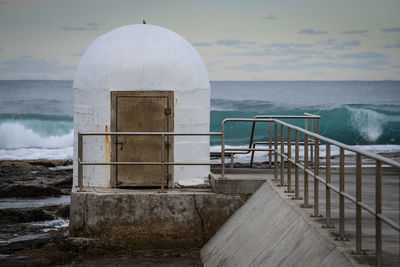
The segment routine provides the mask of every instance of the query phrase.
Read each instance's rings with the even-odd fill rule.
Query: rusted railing
[[[170,162],[164,158],[164,145],[166,136],[220,136],[223,134],[220,132],[207,132],[199,133],[201,132],[194,133],[188,132],[184,133],[166,132],[87,132],[83,133],[78,131],[78,186],[80,191],[83,191],[83,166],[86,165],[161,165],[161,192],[165,192],[164,187],[164,166],[175,165],[221,165],[221,163],[205,162]],[[160,142],[161,148],[161,161],[157,162],[87,162],[83,160],[83,136],[120,136],[122,135],[129,136],[161,136]]]
[[[294,191],[295,195],[294,199],[301,199],[299,193],[299,169],[304,170],[304,202],[303,207],[310,207],[309,200],[308,180],[309,176],[314,178],[314,190],[313,217],[320,217],[319,210],[319,183],[325,184],[326,194],[326,203],[325,228],[332,228],[331,217],[331,191],[336,192],[339,196],[339,236],[338,240],[345,240],[345,232],[344,228],[345,216],[345,211],[344,200],[346,199],[352,202],[356,205],[356,245],[355,254],[362,254],[362,218],[361,213],[362,209],[368,212],[376,218],[375,227],[376,265],[381,267],[382,261],[382,221],[400,233],[400,225],[382,213],[382,164],[386,164],[392,167],[400,170],[400,163],[390,159],[352,147],[328,138],[322,136],[318,134],[278,120],[274,120],[275,136],[274,153],[281,157],[280,166],[280,185],[285,186],[284,170],[285,166],[284,161],[286,161],[287,184],[287,188],[286,192],[292,192],[291,181],[291,168],[293,164],[295,168],[295,186]],[[375,209],[363,202],[361,197],[362,173],[362,157],[366,157],[375,161],[376,168],[375,183]],[[344,159],[345,151],[349,151],[356,154],[356,191],[355,196],[350,194],[344,190],[344,172],[345,166]],[[331,183],[331,146],[335,146],[340,149],[339,172],[339,188]],[[320,143],[325,143],[326,147],[326,177],[324,178],[319,175],[319,149]],[[309,168],[308,149],[308,143],[310,139],[314,141],[315,147],[314,168]],[[304,134],[304,160],[302,164],[299,160],[299,133]],[[292,158],[291,147],[292,131],[295,131],[295,159]],[[274,170],[274,179],[278,181],[278,166],[277,157],[275,157]],[[281,134],[280,150],[278,146],[278,126],[280,126]],[[287,141],[286,143],[284,133],[285,127],[287,132]],[[287,152],[285,155],[285,146],[287,143]]]

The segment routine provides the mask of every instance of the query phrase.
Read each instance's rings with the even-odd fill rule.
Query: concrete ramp
[[[349,259],[325,236],[317,229],[309,223],[295,205],[284,198],[273,186],[271,182],[267,180],[258,190],[217,232],[202,248],[201,255],[204,266],[336,266],[352,266]]]

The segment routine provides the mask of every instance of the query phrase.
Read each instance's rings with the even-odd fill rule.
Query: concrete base
[[[226,174],[224,179],[220,179],[220,174],[213,173],[210,177],[210,184],[214,192],[224,194],[253,194],[266,180],[265,170],[255,170],[251,173],[249,173],[248,169],[233,168],[231,169],[226,169]]]
[[[96,188],[89,188],[84,192],[78,192],[74,188],[71,194],[70,223],[70,236],[74,238],[95,238],[101,246],[118,247],[126,249],[166,249],[199,248],[208,241],[225,221],[245,202],[240,195],[222,195],[199,189],[170,190],[166,193],[160,193],[156,190],[131,190]]]

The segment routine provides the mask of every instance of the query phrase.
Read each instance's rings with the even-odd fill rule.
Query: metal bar
[[[356,249],[355,253],[357,254],[361,254],[362,252],[362,220],[361,215],[362,217],[362,211],[360,206],[357,202],[356,206]],[[356,201],[361,203],[362,195],[362,191],[361,193],[362,188],[361,183],[361,156],[358,152],[356,155]]]
[[[342,148],[355,153],[359,153],[362,155],[371,159],[378,160],[385,164],[387,164],[397,168],[400,168],[400,163],[394,160],[378,155],[350,146],[329,138],[320,135],[309,131],[304,129],[303,128],[292,125],[279,120],[273,120],[276,122],[281,125],[283,125],[292,129],[293,130],[299,130],[300,133],[306,134],[311,137],[316,137],[321,141]]]
[[[314,163],[313,153],[314,149],[313,148],[315,147],[311,146],[310,147],[310,162],[312,166]],[[314,132],[313,125],[313,119],[310,118],[309,120],[310,122],[310,131],[313,132]],[[310,144],[314,144],[314,142],[312,138],[310,141]]]
[[[225,148],[225,151],[248,151],[246,150],[255,151],[272,151],[272,149],[269,149],[265,148],[267,149],[248,148]]]
[[[83,167],[81,162],[83,161],[83,137],[81,133],[79,131],[78,133],[78,181],[79,191],[83,191]]]
[[[294,199],[300,199],[299,192],[299,168],[297,164],[299,163],[299,133],[296,129],[295,134],[295,195]]]
[[[382,213],[382,180],[381,163],[380,161],[376,161],[376,182],[375,184],[376,188],[375,197],[376,195],[375,204],[376,202],[375,212],[378,214]],[[375,220],[376,228],[375,226],[376,236],[376,266],[381,266],[382,264],[382,223],[380,218],[376,216]]]
[[[110,136],[115,135],[157,135],[174,136],[212,136],[216,135],[217,136],[222,135],[222,132],[197,132],[199,133],[193,132],[183,132],[179,133],[171,132],[85,132],[80,134],[87,136],[97,136],[106,135]]]
[[[280,144],[281,152],[280,170],[281,171],[280,176],[280,186],[284,186],[284,156],[283,158],[284,150],[284,146],[285,148],[284,141],[284,127],[285,126],[281,125],[281,146]]]
[[[222,127],[221,144],[221,155],[225,155],[225,119],[222,123]],[[221,179],[224,179],[225,177],[225,157],[223,156],[221,156]]]
[[[160,165],[163,163],[159,162],[81,162],[81,165]],[[223,165],[221,163],[205,162],[164,162],[164,165],[191,165],[195,166],[208,165],[214,165],[219,166]]]
[[[326,143],[326,218],[325,225],[322,226],[325,228],[334,228],[334,227],[331,223],[331,192],[329,186],[331,182],[331,167],[330,169],[331,161],[331,145],[328,143]]]
[[[343,194],[345,189],[344,178],[344,149],[340,147],[340,161],[339,166],[340,164],[339,177],[339,183],[340,193],[341,193],[339,197],[339,218],[340,222],[339,233],[339,240],[345,240],[344,233],[344,229],[345,225],[344,222],[345,218],[344,205],[344,199]]]
[[[275,121],[274,126],[274,152],[275,150],[274,157],[274,181],[277,181],[278,179],[278,154],[277,156],[278,148],[278,138],[277,129],[278,125]]]
[[[309,118],[313,118],[317,119],[322,117],[318,115],[312,115],[314,114],[307,115],[305,114],[309,114],[310,113],[304,113],[305,115],[303,115],[259,115],[252,117],[257,119],[262,118],[268,118],[273,119],[277,118],[284,119],[284,118],[289,119],[296,119]]]
[[[165,134],[161,135],[161,193],[163,193],[165,192],[164,187],[164,150],[165,146],[164,135]]]
[[[289,127],[287,130],[288,145],[287,148],[287,155],[288,159],[287,166],[287,193],[293,193],[291,186],[291,131]]]
[[[234,155],[236,154],[232,153],[231,152],[230,161],[230,168],[233,168],[234,166]]]
[[[304,150],[304,203],[303,207],[305,208],[309,208],[308,197],[308,174],[306,171],[308,168],[308,136],[306,133],[304,136],[304,143],[305,141]]]
[[[319,213],[319,181],[318,179],[314,179],[314,212],[313,217],[321,217],[321,215]],[[319,174],[319,140],[316,138],[314,138],[315,148],[315,153],[314,168],[314,172],[315,176],[318,176]]]
[[[251,133],[250,137],[249,146],[250,149],[253,146],[254,149],[253,142],[254,134],[255,130],[255,126],[256,122],[254,121],[253,120]],[[251,156],[250,164],[250,168],[252,167],[253,163],[254,155],[254,151],[252,151]]]
[[[273,150],[272,149],[272,122],[269,122],[269,149]],[[272,161],[271,156],[272,158],[272,153],[273,152],[269,151],[269,168],[273,167],[272,166]]]
[[[268,142],[265,142],[259,141],[257,142],[253,142],[253,145],[262,144],[268,144]],[[300,145],[305,143],[303,142],[299,142]],[[277,143],[280,144],[280,142]],[[287,144],[287,142],[284,143]],[[309,145],[311,145],[310,143]]]

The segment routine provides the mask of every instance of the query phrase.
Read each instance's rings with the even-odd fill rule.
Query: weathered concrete
[[[240,195],[222,195],[199,189],[170,190],[166,193],[158,193],[158,190],[130,190],[93,188],[83,192],[72,191],[71,196],[70,237],[79,237],[95,238],[103,245],[109,247],[118,247],[128,249],[152,249],[199,248],[209,240],[219,228],[244,202]]]
[[[259,189],[218,231],[212,239],[202,248],[201,253],[202,260],[205,266],[351,266],[349,259],[331,242],[327,236],[309,222],[293,203],[286,199],[276,190],[271,182],[267,180]]]
[[[225,179],[220,179],[220,174],[214,174],[210,176],[210,184],[214,192],[218,193],[227,194],[252,194],[257,191],[257,189],[267,180],[266,175],[263,176],[258,173],[243,173],[235,175],[229,175],[229,170],[227,170]]]

